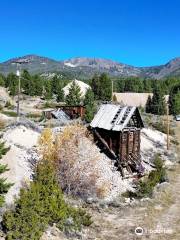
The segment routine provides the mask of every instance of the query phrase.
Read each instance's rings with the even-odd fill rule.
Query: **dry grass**
[[[96,196],[102,198],[106,196],[108,191],[110,187],[109,183],[104,180],[99,183],[98,180],[100,177],[99,170],[97,166],[98,161],[99,157],[97,154],[92,154],[91,150],[91,145],[92,144],[90,137],[87,136],[87,129],[80,125],[72,125],[74,126],[69,126],[64,129],[63,133],[60,133],[58,136],[54,137],[50,129],[46,129],[42,134],[39,142],[40,144],[40,152],[42,156],[42,159],[51,160],[55,166],[57,173],[58,179],[61,187],[67,194],[71,194],[77,196],[86,197],[90,196],[92,197]]]
[[[85,146],[84,143],[87,139],[87,132],[86,128],[80,125],[66,127],[63,133],[59,135],[56,139],[56,163],[59,170],[58,175],[60,183],[62,187],[66,192],[74,195],[78,195],[83,197],[92,196],[105,197],[108,187],[107,183],[104,182],[98,186],[97,183],[99,176],[99,172],[97,166],[98,156],[91,154],[91,149],[86,148],[90,146]],[[88,145],[91,145],[91,142],[88,142]]]
[[[0,130],[2,130],[6,127],[7,123],[6,120],[0,119]]]

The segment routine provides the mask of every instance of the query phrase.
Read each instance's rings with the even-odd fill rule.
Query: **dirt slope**
[[[91,210],[94,222],[93,226],[92,226],[84,239],[119,240],[151,239],[176,240],[180,239],[180,229],[179,231],[180,220],[180,165],[177,165],[175,170],[169,172],[169,177],[170,183],[164,184],[164,189],[162,186],[158,193],[153,200],[146,202],[142,202],[141,205],[123,208],[109,208],[97,211],[98,210]],[[135,231],[136,227],[143,227],[144,233],[140,236],[136,236]],[[179,123],[176,129],[176,133],[180,143],[180,125]],[[178,150],[180,154],[180,147]]]

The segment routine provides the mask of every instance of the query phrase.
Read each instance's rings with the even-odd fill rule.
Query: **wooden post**
[[[166,107],[167,122],[167,150],[169,150],[169,105],[167,102]]]
[[[20,113],[20,100],[21,86],[21,67],[20,66],[22,65],[18,64],[19,68],[17,71],[18,81],[18,91],[17,106],[17,121],[19,121]]]
[[[109,146],[112,151],[112,139],[113,138],[109,137]]]
[[[130,132],[128,130],[127,135],[127,140],[126,144],[127,158],[127,163],[129,160],[129,134]]]
[[[82,106],[80,106],[80,116],[82,120],[82,114],[83,116],[82,111]]]
[[[117,158],[117,156],[111,148],[110,150],[110,146],[109,148],[108,144],[101,136],[97,131],[98,130],[94,130],[94,132],[98,138],[109,151],[116,160]]]
[[[18,81],[18,94],[17,107],[17,116],[19,120],[20,114],[20,94],[21,84],[20,80],[20,76],[19,74]]]

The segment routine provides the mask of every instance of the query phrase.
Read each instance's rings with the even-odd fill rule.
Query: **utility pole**
[[[17,69],[16,74],[18,78],[18,92],[17,107],[17,121],[19,121],[20,115],[20,102],[21,86],[21,65],[24,64],[29,63],[29,60],[27,59],[18,59],[16,60],[12,63],[17,64]]]
[[[17,121],[19,121],[20,113],[20,101],[21,87],[21,73],[20,69],[18,70],[17,70],[16,74],[18,78],[18,92],[17,107]]]
[[[169,124],[170,126],[169,119],[169,105],[170,104],[166,103],[166,108],[167,122],[167,150],[169,150]]]

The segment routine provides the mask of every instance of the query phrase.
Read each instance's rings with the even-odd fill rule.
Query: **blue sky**
[[[174,0],[169,1],[165,0],[78,0],[43,0],[3,0],[0,6],[0,60],[1,62],[13,57],[29,54],[36,54],[53,58],[58,60],[81,56],[106,58],[137,66],[146,66],[163,64],[175,57],[180,57],[180,0]]]

